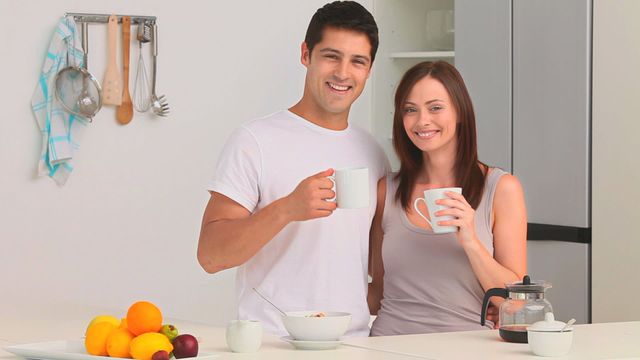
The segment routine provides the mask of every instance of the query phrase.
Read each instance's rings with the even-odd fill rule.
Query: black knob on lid
[[[529,276],[527,275],[526,274],[523,278],[523,280],[522,284],[525,285],[531,285],[531,281]]]

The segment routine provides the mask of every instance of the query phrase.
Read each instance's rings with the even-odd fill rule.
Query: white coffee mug
[[[262,338],[262,327],[260,321],[246,320],[233,320],[228,324],[226,331],[226,341],[228,346],[231,351],[239,353],[248,353],[257,352],[261,346]]]
[[[336,197],[328,201],[336,201],[339,208],[346,209],[350,209],[365,208],[369,206],[370,197],[369,186],[369,172],[367,167],[359,167],[357,168],[345,168],[335,170],[334,176],[328,176],[334,183],[333,189],[336,193]]]
[[[448,191],[460,194],[462,193],[462,189],[458,187],[454,187],[450,188],[437,188],[424,191],[424,197],[417,198],[414,202],[414,208],[419,215],[430,225],[434,233],[442,234],[443,233],[449,233],[458,231],[458,226],[442,226],[438,225],[438,222],[454,219],[452,215],[437,216],[433,215],[437,212],[449,208],[448,206],[436,204],[436,200],[443,199],[449,199],[449,197],[444,193]],[[431,221],[419,210],[418,205],[419,201],[424,201],[426,205]]]

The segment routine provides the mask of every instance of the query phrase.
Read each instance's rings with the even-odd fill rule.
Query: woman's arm
[[[371,315],[377,315],[382,297],[383,293],[383,281],[384,269],[382,259],[382,243],[383,239],[382,220],[384,209],[386,193],[386,177],[382,177],[378,182],[377,189],[377,200],[376,211],[372,223],[370,234],[369,259],[369,274],[373,279],[368,288],[368,294],[367,299]]]
[[[522,187],[518,179],[512,175],[507,174],[502,176],[497,185],[493,206],[494,216],[493,230],[494,240],[494,257],[497,262],[514,273],[515,275],[514,281],[522,280],[523,276],[527,273],[527,217],[524,194]],[[495,285],[502,287],[504,283]]]
[[[526,211],[523,190],[517,178],[511,175],[503,175],[497,185],[493,205],[494,218],[493,231],[494,255],[490,254],[478,239],[475,231],[474,210],[466,201],[463,196],[455,193],[447,193],[452,199],[442,200],[438,202],[453,209],[443,210],[439,215],[451,214],[458,218],[454,220],[441,222],[442,225],[455,225],[460,227],[458,238],[466,253],[475,274],[484,290],[496,287],[503,287],[507,283],[522,279],[526,272],[526,238],[527,228]]]

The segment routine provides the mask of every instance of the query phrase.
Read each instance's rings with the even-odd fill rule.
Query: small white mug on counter
[[[367,167],[355,167],[353,168],[344,168],[335,170],[334,176],[328,176],[334,183],[333,189],[336,193],[335,200],[328,200],[331,201],[336,201],[338,208],[349,209],[365,208],[369,206],[370,202],[369,181],[369,172]]]
[[[449,215],[441,216],[435,216],[434,214],[439,211],[449,208],[448,206],[440,205],[436,204],[436,201],[440,199],[450,199],[445,193],[449,191],[461,194],[463,188],[455,187],[450,188],[437,188],[424,191],[424,197],[417,198],[414,202],[414,209],[431,227],[434,233],[442,234],[443,233],[450,233],[458,231],[458,226],[442,226],[438,225],[438,222],[454,219],[454,217]],[[419,201],[424,201],[426,205],[431,221],[419,210],[418,205]]]
[[[226,331],[226,341],[229,348],[232,352],[241,353],[248,353],[257,352],[261,346],[262,338],[262,327],[260,321],[246,320],[233,320],[228,324]]]

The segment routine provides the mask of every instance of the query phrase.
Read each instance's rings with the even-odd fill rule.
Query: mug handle
[[[335,175],[331,175],[326,177],[333,182],[333,186],[332,188],[334,191],[336,195],[336,196],[330,199],[326,199],[326,201],[333,202],[337,202],[337,186],[335,178]]]
[[[414,202],[414,208],[415,210],[433,229],[433,226],[430,221],[430,220],[425,217],[418,208],[418,202],[421,200],[425,202],[425,206],[427,206],[426,201],[425,199],[420,197],[421,198],[417,198]]]

